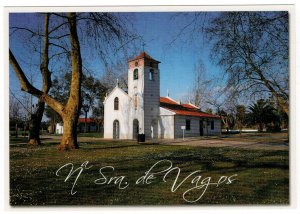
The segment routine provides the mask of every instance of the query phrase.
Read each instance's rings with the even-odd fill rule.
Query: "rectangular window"
[[[190,120],[188,118],[186,121],[186,130],[190,130]]]
[[[149,80],[151,81],[155,80],[153,78],[154,70],[152,69],[150,69],[149,74]]]
[[[134,72],[133,79],[136,80],[138,79],[138,69],[135,69]]]
[[[211,130],[214,130],[214,121],[211,121]]]

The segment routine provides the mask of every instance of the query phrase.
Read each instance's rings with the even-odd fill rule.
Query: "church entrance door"
[[[133,122],[133,139],[137,139],[139,132],[139,121],[136,119],[134,119]]]
[[[113,123],[113,139],[119,139],[120,137],[120,130],[119,121],[117,120],[116,119]]]

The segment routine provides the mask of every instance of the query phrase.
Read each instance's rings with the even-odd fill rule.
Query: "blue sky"
[[[168,89],[171,97],[178,99],[188,92],[193,80],[193,73],[194,67],[198,60],[202,59],[205,64],[207,71],[213,75],[215,75],[220,72],[218,68],[211,63],[209,59],[209,46],[203,44],[202,35],[199,35],[199,39],[191,41],[189,35],[183,35],[177,40],[173,44],[169,45],[174,38],[186,24],[190,21],[189,17],[187,18],[180,17],[173,21],[170,19],[175,13],[140,13],[136,16],[141,17],[136,24],[139,34],[143,35],[146,42],[145,51],[149,53],[153,57],[161,62],[160,66],[161,76],[161,96],[166,96]]]
[[[190,20],[191,16],[181,16],[171,20],[175,13],[134,13],[135,19],[133,23],[136,30],[144,39],[145,43],[144,50],[150,55],[161,62],[160,66],[161,76],[161,96],[166,96],[168,90],[171,97],[177,100],[181,98],[188,93],[193,81],[193,72],[195,65],[200,58],[203,61],[209,74],[215,76],[221,73],[218,67],[212,64],[209,59],[209,45],[203,41],[201,32],[198,32],[196,39],[191,39],[188,33],[184,34],[170,46],[170,42],[175,38],[178,33]],[[14,39],[10,43],[10,47],[20,61],[21,66],[26,69],[29,78],[30,72],[35,85],[40,86],[40,77],[36,66],[28,66],[35,60],[35,56],[29,54],[26,50],[26,46],[15,37],[11,37]],[[10,26],[25,26],[32,27],[41,21],[31,14],[10,14]],[[103,73],[103,67],[100,61],[95,57],[89,67],[93,69],[96,77],[100,78]],[[19,92],[19,85],[13,71],[10,68],[10,88],[15,92]],[[88,50],[83,50],[81,54],[88,56]],[[143,51],[142,45],[139,51]]]

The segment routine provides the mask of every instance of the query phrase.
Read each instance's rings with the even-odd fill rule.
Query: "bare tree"
[[[289,30],[289,23],[288,12],[283,11],[273,12],[249,12],[242,11],[238,12],[211,12],[181,13],[174,16],[174,19],[184,17],[187,22],[179,31],[170,44],[172,44],[183,36],[189,37],[191,41],[197,40],[202,41],[204,46],[211,48],[211,59],[224,69],[224,79],[227,83],[227,88],[232,92],[229,96],[233,96],[253,101],[258,99],[274,96],[282,111],[288,114],[289,102]],[[212,100],[210,102],[217,103],[221,102]],[[209,42],[204,42],[207,38]],[[185,41],[184,44],[189,43]]]
[[[227,82],[231,87],[235,87],[235,91],[251,96],[256,94],[269,93],[273,95],[281,109],[288,114],[289,103],[288,76],[289,72],[288,47],[289,42],[288,27],[288,12],[223,12],[212,18],[206,28],[207,35],[213,46],[211,54],[212,58],[224,69],[228,77]]]
[[[106,67],[104,74],[102,78],[104,86],[106,87],[108,91],[111,91],[116,85],[118,80],[119,87],[124,88],[128,88],[127,65],[127,64],[123,62],[126,62],[126,60],[121,61],[117,61],[116,63],[112,63]]]
[[[10,95],[9,100],[10,100],[9,105],[9,116],[10,128],[12,128],[12,126],[15,130],[15,136],[18,137],[18,124],[22,123],[24,118],[23,114],[21,110],[22,109],[21,102],[14,97],[15,96]]]
[[[188,101],[199,107],[201,109],[206,109],[211,107],[210,103],[214,92],[214,87],[216,86],[212,83],[214,82],[211,80],[215,78],[211,76],[208,79],[208,74],[204,64],[202,60],[200,58],[195,66],[194,71],[194,73],[193,84],[190,92],[188,98],[187,96]]]
[[[64,125],[64,133],[59,148],[61,150],[66,150],[78,148],[77,137],[77,123],[82,103],[81,96],[81,89],[83,70],[80,41],[85,45],[90,44],[91,40],[100,42],[97,45],[100,56],[104,57],[106,48],[101,49],[101,44],[105,47],[111,44],[115,49],[120,43],[122,48],[128,40],[124,41],[124,38],[128,35],[126,30],[115,14],[101,13],[82,13],[78,14],[74,13],[70,13],[66,14],[62,13],[53,13],[50,15],[60,18],[60,23],[50,31],[46,32],[44,36],[49,35],[57,29],[61,29],[58,33],[51,35],[51,39],[58,41],[49,43],[49,45],[57,50],[61,50],[62,52],[55,52],[54,56],[64,55],[69,62],[71,69],[71,78],[69,94],[66,104],[64,104],[47,94],[45,90],[40,90],[32,85],[28,80],[24,72],[12,51],[9,50],[10,62],[20,82],[21,89],[37,97],[39,101],[44,102],[56,112],[59,114],[63,121]],[[49,62],[50,57],[44,52],[43,62]],[[46,70],[46,63],[42,63],[41,70]],[[82,21],[82,26],[77,23]],[[84,40],[90,39],[90,43]],[[61,67],[66,69],[66,66]]]
[[[42,76],[42,92],[47,95],[49,91],[51,86],[51,74],[49,70],[49,22],[50,14],[45,13],[44,18],[44,38],[42,56],[40,69]],[[33,145],[37,145],[41,144],[40,137],[40,135],[41,123],[45,108],[45,104],[43,100],[44,99],[39,98],[37,105],[37,107],[33,113],[31,115],[30,125],[29,140],[28,144]]]
[[[246,113],[246,107],[243,105],[237,105],[236,108],[236,116],[235,114],[236,119],[236,123],[237,127],[239,129],[240,135],[242,132],[242,130],[245,123]]]
[[[32,46],[32,52],[39,52],[41,60],[40,61],[40,72],[42,76],[42,92],[47,94],[51,86],[51,74],[48,67],[49,63],[49,22],[50,14],[44,14],[44,32],[40,33],[38,29],[32,29],[24,27],[17,27],[15,26],[11,27],[12,32],[11,37],[15,32],[20,31],[26,32],[27,34],[31,35],[29,40],[23,42],[30,44],[27,46]],[[37,104],[33,106],[32,102],[30,107],[29,134],[29,139],[28,144],[33,145],[41,145],[40,138],[40,133],[41,121],[44,113],[45,105],[43,101],[39,99]],[[43,47],[40,52],[40,48],[39,40],[43,37]],[[27,38],[22,38],[25,40]],[[24,36],[24,34],[21,35]]]
[[[35,96],[43,102],[45,102],[53,109],[63,118],[64,124],[64,132],[62,140],[59,148],[63,150],[68,149],[78,148],[77,139],[76,125],[78,120],[79,112],[81,105],[80,93],[81,87],[82,66],[80,48],[77,31],[76,17],[76,13],[69,13],[67,18],[68,20],[70,36],[71,55],[72,67],[72,80],[70,94],[67,104],[63,105],[59,102],[48,95],[45,92],[38,89],[31,84],[30,83],[11,50],[9,52],[10,59],[10,63],[15,71],[18,78],[20,82],[21,89]],[[46,55],[46,61],[48,58]]]

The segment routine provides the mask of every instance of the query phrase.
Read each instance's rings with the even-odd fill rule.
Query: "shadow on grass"
[[[183,151],[179,152],[174,152],[165,157],[165,158],[170,160],[174,162],[193,163],[200,165],[204,168],[201,168],[206,171],[218,170],[220,172],[228,172],[249,168],[269,168],[267,169],[275,168],[287,170],[289,169],[289,163],[288,158],[284,159],[281,157],[288,157],[289,153],[288,151],[265,151],[257,150],[248,154],[245,150],[237,148],[231,149],[222,149],[210,150],[212,149],[204,149],[187,152]],[[226,154],[233,151],[238,154],[244,154],[241,156],[235,156],[233,153],[230,157]],[[159,160],[159,158],[153,158]]]
[[[129,145],[123,145],[109,146],[111,145],[105,146],[100,146],[102,147],[97,146],[91,147],[92,146],[86,147],[80,147],[80,149],[87,150],[97,150],[114,149],[126,148],[139,147],[147,147],[147,146],[149,147],[155,145],[159,146],[157,145],[159,144],[131,144]],[[91,145],[96,143],[83,142],[85,143],[81,143],[81,145],[83,144],[87,144]]]
[[[159,144],[155,143],[144,143],[124,142],[114,141],[112,142],[78,142],[80,151],[81,150],[86,150],[84,151],[91,150],[96,150],[115,149],[125,148],[140,147],[148,147],[156,145],[159,146]],[[56,145],[58,145],[61,143],[58,141],[56,142],[42,142],[42,144],[38,146],[34,145],[29,145],[26,143],[18,143],[10,144],[10,147],[15,148],[39,148],[52,147]]]
[[[237,148],[241,148],[250,147],[255,148],[256,144],[258,146],[266,145],[267,146],[284,146],[288,147],[289,146],[289,142],[287,141],[283,142],[261,142],[249,143],[245,143],[241,145],[237,145],[233,147]]]

